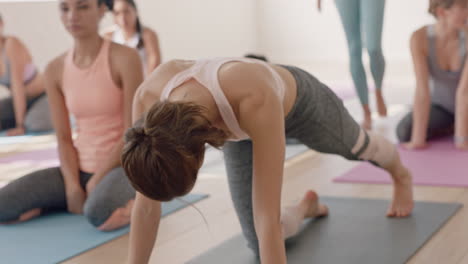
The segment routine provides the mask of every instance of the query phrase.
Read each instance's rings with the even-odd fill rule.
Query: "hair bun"
[[[143,127],[132,127],[128,129],[125,135],[125,141],[128,142],[139,142],[143,141],[146,137],[147,136],[145,132]]]

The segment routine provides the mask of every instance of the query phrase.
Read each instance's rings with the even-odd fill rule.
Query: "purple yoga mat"
[[[345,100],[350,99],[356,97],[357,94],[352,84],[331,84],[330,86],[329,84],[330,89],[342,100]],[[370,93],[371,92],[374,90],[373,86],[370,86],[369,89]]]
[[[462,151],[455,148],[452,140],[448,139],[441,139],[443,140],[432,141],[427,149],[422,150],[410,151],[405,149],[400,146],[398,149],[403,163],[408,167],[412,174],[414,184],[419,185],[440,186],[463,187],[468,187],[468,151]],[[383,170],[368,163],[362,163],[341,176],[332,180],[336,182],[361,183],[391,183],[391,179],[389,174]]]
[[[5,157],[0,158],[0,164],[6,164],[20,162],[28,163],[44,167],[59,166],[59,160],[57,150],[56,148],[50,148],[48,149],[36,150],[28,152],[20,153]]]

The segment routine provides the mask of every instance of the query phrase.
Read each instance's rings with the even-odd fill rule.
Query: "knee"
[[[398,155],[395,145],[382,136],[368,131],[369,142],[367,147],[364,151],[359,157],[360,159],[374,162],[381,167],[386,168],[393,162],[396,155]]]
[[[107,212],[106,207],[101,205],[97,203],[86,203],[84,207],[83,213],[84,215],[93,226],[97,228],[101,226],[109,217],[112,214],[109,212]]]
[[[90,203],[85,205],[84,210],[84,215],[93,226],[102,231],[110,231],[118,229],[126,226],[130,223],[131,213],[133,206],[134,200],[129,200],[126,205],[124,205],[121,207],[115,207],[104,204],[94,204]]]
[[[351,41],[349,44],[349,49],[350,57],[351,61],[356,60],[361,60],[362,54],[362,46],[360,42],[356,41]]]
[[[397,138],[399,142],[407,142],[411,140],[411,127],[405,120],[401,120],[397,126],[396,131]]]
[[[3,224],[14,221],[19,220],[20,214],[21,213],[14,209],[14,206],[11,206],[12,204],[10,200],[5,197],[2,197],[2,195],[0,195],[0,224]]]
[[[39,118],[34,117],[34,115],[27,115],[25,119],[25,129],[28,131],[35,132],[39,132],[48,131],[53,129],[52,124],[52,123],[49,116],[42,116]]]
[[[368,50],[368,54],[371,60],[374,60],[383,58],[383,53],[381,48],[379,47],[369,47]]]

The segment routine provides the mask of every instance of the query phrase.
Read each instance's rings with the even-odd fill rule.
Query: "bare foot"
[[[299,206],[304,214],[304,218],[311,218],[320,217],[328,215],[328,207],[322,204],[319,204],[319,198],[316,192],[311,190],[308,190],[305,195],[299,204]]]
[[[367,131],[372,129],[372,119],[370,115],[366,115],[365,114],[364,119],[361,123],[361,127],[365,130]]]
[[[465,142],[457,143],[456,144],[456,148],[460,150],[464,150],[464,151],[468,150],[468,141],[463,141]]]
[[[379,91],[376,91],[376,97],[377,109],[380,117],[386,117],[387,115],[387,108],[381,91],[377,90]]]
[[[16,220],[8,222],[4,222],[0,223],[0,225],[18,224],[16,223],[18,223],[27,221],[40,215],[41,214],[41,210],[40,208],[36,208],[28,211],[20,215],[20,217]]]
[[[409,170],[402,166],[397,171],[394,176],[394,187],[393,200],[387,212],[387,217],[395,217],[399,218],[402,217],[406,217],[410,215],[413,209],[414,205],[413,199],[412,184],[412,178]]]

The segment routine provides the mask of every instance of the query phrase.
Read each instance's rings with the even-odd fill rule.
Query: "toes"
[[[393,206],[391,207],[387,210],[387,217],[394,217],[395,213]]]
[[[328,207],[324,205],[320,204],[318,209],[317,216],[319,217],[328,215]]]
[[[310,190],[306,193],[306,197],[311,200],[318,200],[318,196],[316,192],[311,190]]]

